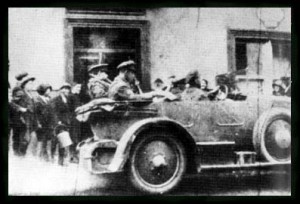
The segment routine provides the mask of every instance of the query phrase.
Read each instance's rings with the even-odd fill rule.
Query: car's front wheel
[[[278,108],[275,108],[270,111],[263,114],[258,120],[255,125],[253,133],[253,141],[255,149],[259,156],[266,160],[270,162],[287,162],[291,161],[291,118],[290,113],[286,110]]]
[[[144,192],[152,194],[160,194],[168,192],[173,189],[178,185],[182,178],[185,172],[187,162],[185,150],[181,142],[176,138],[172,135],[166,132],[151,132],[138,139],[136,143],[133,145],[130,157],[129,168],[129,176],[130,180],[134,187]]]

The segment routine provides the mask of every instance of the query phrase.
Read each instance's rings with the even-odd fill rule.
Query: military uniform
[[[119,76],[117,76],[112,83],[109,89],[108,93],[108,97],[114,100],[129,100],[133,94],[134,96],[135,94],[135,89],[133,88],[133,84],[130,83],[121,77]],[[127,68],[133,71],[135,71],[135,69],[133,66],[136,64],[131,60],[123,62],[119,65],[118,65],[117,69],[119,70],[123,68]]]
[[[117,101],[122,100],[129,100],[131,95],[135,94],[134,93],[134,92],[130,83],[122,79],[121,77],[117,76],[111,85],[109,89],[108,96],[110,98]]]
[[[89,94],[92,99],[99,98],[107,97],[107,94],[111,81],[108,79],[106,74],[100,75],[97,74],[93,76],[89,79],[88,86]],[[108,64],[100,64],[92,66],[88,69],[89,74],[90,73],[92,73],[93,71],[100,70],[97,72],[101,71],[104,73],[106,73]]]
[[[99,98],[107,97],[107,95],[110,83],[105,79],[103,79],[99,77],[94,77],[90,79],[88,83],[88,88],[90,96],[92,99]]]

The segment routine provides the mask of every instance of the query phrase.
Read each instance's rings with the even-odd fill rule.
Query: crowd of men
[[[76,145],[81,141],[93,135],[88,124],[79,122],[76,118],[75,110],[91,100],[102,98],[109,98],[116,101],[125,100],[136,100],[151,99],[155,97],[165,97],[167,92],[173,94],[177,99],[195,101],[208,99],[209,100],[224,100],[228,98],[235,100],[244,100],[245,98],[236,87],[226,86],[218,86],[213,89],[208,89],[208,81],[200,78],[198,71],[192,71],[182,80],[175,79],[172,75],[167,85],[159,78],[154,81],[153,91],[145,93],[140,89],[138,81],[135,74],[136,70],[136,65],[134,61],[130,60],[121,63],[117,68],[119,73],[112,82],[107,75],[108,64],[100,64],[92,66],[88,69],[89,79],[87,86],[88,94],[84,95],[81,83],[73,86],[67,83],[62,84],[56,96],[52,97],[53,93],[52,86],[48,84],[39,84],[36,90],[38,95],[33,96],[33,83],[36,79],[25,72],[16,76],[17,83],[11,92],[11,97],[9,101],[9,133],[12,129],[12,150],[15,155],[23,157],[29,152],[28,147],[36,137],[36,151],[35,156],[44,160],[51,161],[58,161],[59,165],[64,165],[70,162],[78,162],[78,158],[76,150]],[[64,127],[69,133],[73,144],[66,146],[62,146],[58,140],[57,133],[58,127]]]
[[[76,120],[75,109],[89,101],[82,98],[89,98],[89,100],[108,97],[115,100],[125,100],[149,98],[158,95],[155,91],[148,93],[142,93],[135,76],[135,63],[132,61],[127,61],[122,63],[117,67],[119,74],[112,83],[108,78],[107,72],[108,64],[101,64],[90,67],[88,71],[90,77],[87,85],[88,91],[88,97],[82,97],[82,84],[77,84],[72,87],[69,83],[65,83],[60,86],[58,93],[53,93],[52,86],[48,84],[39,84],[36,89],[36,95],[34,91],[35,78],[25,72],[18,74],[16,77],[17,82],[15,87],[11,91],[11,97],[9,97],[9,135],[12,131],[12,150],[15,156],[23,157],[34,152],[33,155],[47,161],[57,161],[61,165],[66,165],[70,162],[78,162],[78,158],[76,150],[76,146],[78,143],[91,135],[91,131],[88,124],[83,124]],[[71,137],[72,144],[67,146],[62,146],[57,136],[60,132],[61,127],[64,127]],[[32,146],[36,151],[31,150]]]

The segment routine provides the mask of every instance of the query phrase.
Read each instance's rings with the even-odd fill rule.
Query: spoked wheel
[[[185,150],[181,142],[168,133],[149,133],[139,140],[133,147],[130,160],[129,178],[134,187],[142,191],[147,193],[154,194],[165,193],[175,188],[181,180],[185,172],[187,163],[185,154]]]
[[[266,160],[270,162],[287,162],[291,160],[291,121],[290,114],[287,110],[276,109],[272,111],[261,116],[259,120],[257,121],[254,129],[254,133],[253,137],[254,145],[258,154]]]

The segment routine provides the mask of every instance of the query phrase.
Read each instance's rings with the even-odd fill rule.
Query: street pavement
[[[31,156],[24,158],[17,158],[11,154],[9,155],[8,182],[8,195],[41,195],[58,196],[62,195],[67,196],[126,196],[145,195],[131,187],[127,180],[126,174],[117,174],[101,176],[94,176],[82,169],[76,164],[72,163],[67,166],[60,166],[55,163],[41,161]],[[237,173],[233,174],[203,175],[201,174],[184,178],[179,187],[174,191],[166,194],[172,196],[236,196],[258,196],[262,195],[273,196],[291,196],[291,176],[285,172],[281,171],[275,172],[265,172],[253,171],[251,172]]]

